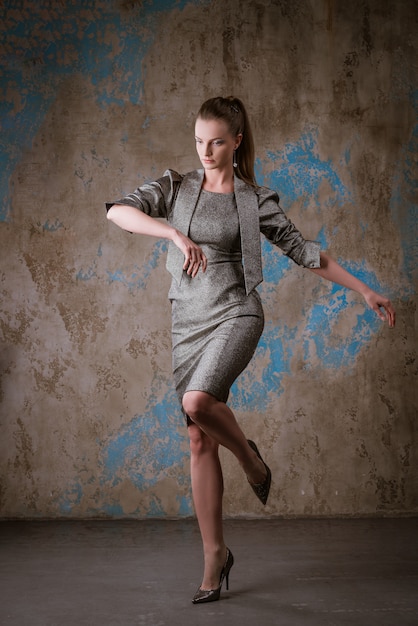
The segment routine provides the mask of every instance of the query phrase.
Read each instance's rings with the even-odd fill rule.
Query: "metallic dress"
[[[226,403],[232,383],[245,368],[253,355],[263,329],[264,317],[258,291],[252,290],[248,296],[245,289],[242,261],[239,221],[234,193],[226,194],[215,193],[202,190],[190,224],[189,237],[201,247],[208,260],[206,273],[200,272],[193,278],[184,274],[180,286],[173,277],[169,295],[172,306],[173,372],[177,391],[180,401],[186,391],[195,390],[205,391]]]

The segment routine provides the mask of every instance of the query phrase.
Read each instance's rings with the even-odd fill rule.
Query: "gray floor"
[[[224,587],[220,602],[197,606],[191,604],[191,598],[201,580],[201,562],[199,535],[194,521],[0,522],[0,625],[26,626],[140,625],[145,626],[206,626],[333,625],[387,626],[418,625],[418,519],[381,519],[374,520],[226,520],[226,534],[236,562],[231,571],[229,592]]]

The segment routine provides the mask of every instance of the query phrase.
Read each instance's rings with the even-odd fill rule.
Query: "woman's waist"
[[[208,261],[208,264],[212,264],[229,263],[236,264],[234,263],[242,264],[242,254],[240,250],[232,251],[214,247],[207,244],[203,244],[200,246]]]

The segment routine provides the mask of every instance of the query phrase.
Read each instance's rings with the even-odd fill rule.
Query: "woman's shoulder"
[[[170,181],[177,182],[181,182],[183,179],[184,175],[170,168],[169,168],[164,171],[162,177],[157,180],[161,180],[161,178],[166,179],[168,178]]]
[[[170,168],[164,172],[163,177],[167,177],[171,180],[177,182],[181,182],[185,179],[198,179],[202,177],[203,170],[197,169],[190,171],[186,173],[182,174]]]
[[[277,192],[276,191],[265,186],[261,186],[257,185],[254,189],[255,192],[259,198],[259,202],[263,202],[267,200],[273,200],[277,202],[279,201],[279,197]]]
[[[276,191],[262,185],[254,184],[248,182],[236,176],[235,181],[235,187],[236,193],[240,195],[244,194],[247,198],[249,200],[251,196],[256,198],[259,208],[259,209],[268,202],[269,207],[272,203],[277,205],[279,202],[279,197]]]

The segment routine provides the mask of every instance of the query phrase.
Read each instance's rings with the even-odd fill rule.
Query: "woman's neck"
[[[230,193],[234,191],[234,175],[233,171],[223,171],[221,172],[217,170],[205,170],[204,180],[202,187],[204,190],[209,191],[220,193]]]

